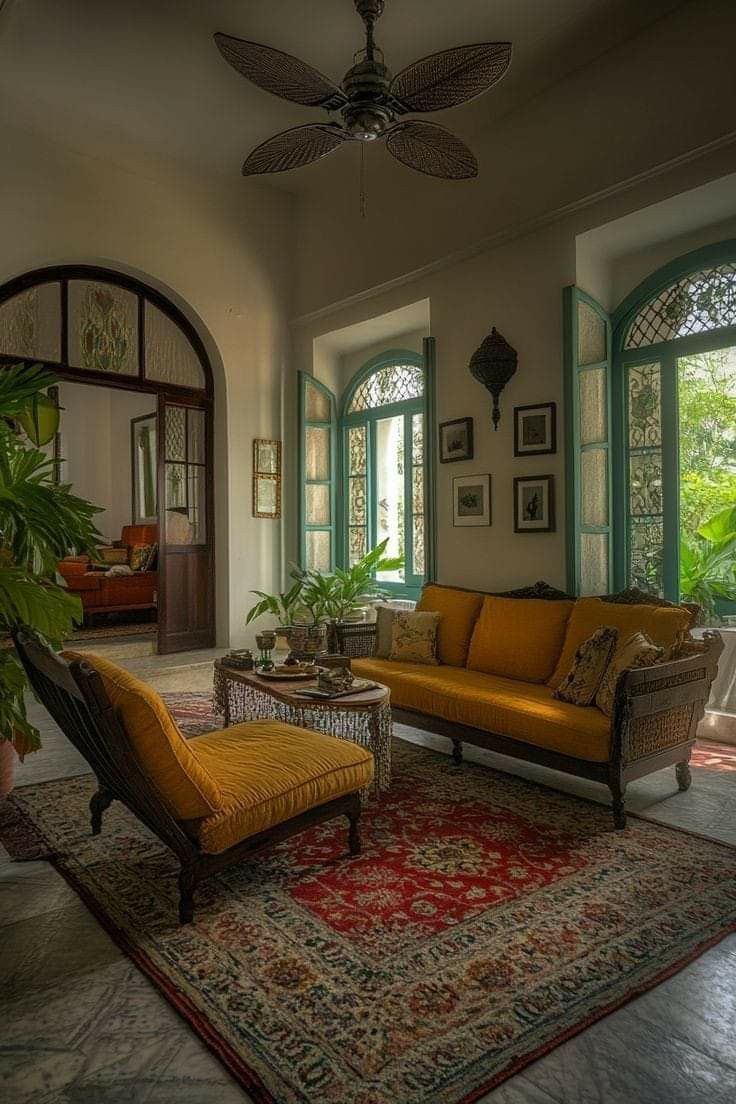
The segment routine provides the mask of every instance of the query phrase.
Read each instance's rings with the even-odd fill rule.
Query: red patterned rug
[[[547,1050],[675,971],[736,927],[736,883],[732,848],[632,817],[626,832],[612,831],[610,810],[467,762],[459,771],[444,756],[396,741],[392,790],[365,807],[362,856],[347,861],[345,826],[338,822],[318,827],[200,886],[194,925],[176,924],[176,863],[171,854],[117,802],[106,812],[102,836],[89,835],[87,804],[93,786],[89,775],[23,788],[8,799],[6,846],[41,845],[143,972],[147,973],[258,1102],[296,1104],[469,1104]]]

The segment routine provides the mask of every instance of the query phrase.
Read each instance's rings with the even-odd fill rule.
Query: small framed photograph
[[[514,407],[514,456],[554,454],[556,450],[556,404],[552,402],[541,404]]]
[[[468,417],[439,424],[439,458],[441,463],[446,463],[473,459],[473,417]]]
[[[254,473],[259,474],[280,475],[281,467],[281,442],[277,440],[255,439],[254,444]]]
[[[554,532],[555,526],[554,479],[551,474],[541,476],[519,477],[514,479],[514,532]]]
[[[487,474],[455,477],[453,481],[453,526],[489,526],[491,522],[491,476]]]
[[[279,519],[281,515],[281,442],[277,440],[255,439],[253,447],[253,517],[262,518]]]

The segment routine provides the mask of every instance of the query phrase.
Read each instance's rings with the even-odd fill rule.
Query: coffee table
[[[391,723],[390,692],[387,687],[379,684],[376,688],[330,700],[300,699],[297,692],[317,686],[317,679],[288,682],[266,679],[252,671],[228,667],[222,659],[214,664],[214,699],[216,712],[224,716],[226,726],[254,719],[275,719],[357,743],[368,748],[375,757],[374,788],[379,791],[388,789],[391,781]]]

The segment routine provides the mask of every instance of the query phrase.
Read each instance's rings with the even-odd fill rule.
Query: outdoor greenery
[[[19,364],[0,369],[0,637],[7,643],[9,634],[20,625],[30,626],[56,646],[69,636],[75,621],[81,620],[80,600],[55,582],[57,561],[72,552],[97,555],[94,516],[98,508],[72,494],[69,486],[53,482],[54,461],[33,444],[20,426],[29,424],[29,412],[40,393],[55,381],[42,367]],[[21,755],[40,746],[39,733],[27,720],[24,703],[25,676],[11,647],[0,647],[0,740],[12,740]]]
[[[399,570],[404,564],[404,557],[386,557],[385,552],[389,540],[385,540],[346,570],[337,568],[334,573],[325,573],[312,569],[292,568],[291,574],[294,584],[288,591],[274,595],[259,591],[251,591],[261,599],[247,613],[246,624],[267,613],[276,617],[281,625],[300,623],[316,624],[331,620],[342,621],[371,601],[385,597],[389,594],[375,580],[376,573]]]

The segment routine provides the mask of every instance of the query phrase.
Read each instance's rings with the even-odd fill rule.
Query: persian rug
[[[184,734],[189,737],[206,733],[224,727],[224,718],[215,713],[213,705],[213,697],[211,693],[192,691],[161,692],[162,697],[174,719]]]
[[[126,636],[153,635],[158,632],[158,626],[154,621],[129,624],[111,624],[92,627],[85,627],[74,630],[71,638],[66,643],[71,645],[86,641],[106,639],[113,639]]]
[[[626,832],[613,831],[609,809],[473,764],[454,769],[444,755],[396,741],[392,789],[364,806],[362,856],[346,859],[346,826],[340,821],[318,826],[202,884],[197,891],[195,922],[181,927],[176,921],[176,860],[147,830],[115,802],[105,815],[101,836],[90,836],[87,804],[94,785],[89,775],[23,788],[6,801],[16,828],[3,837],[12,854],[24,837],[46,852],[117,941],[214,1051],[256,1101],[280,1104],[469,1104],[558,1043],[670,975],[736,927],[736,880],[733,848],[633,817]]]

